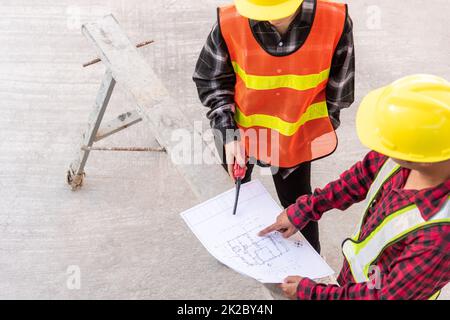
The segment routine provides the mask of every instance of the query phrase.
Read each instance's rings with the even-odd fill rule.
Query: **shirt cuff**
[[[287,208],[286,210],[288,218],[290,221],[297,229],[302,230],[308,223],[311,219],[307,218],[302,210],[300,210],[298,205],[299,204],[295,203],[294,204]],[[305,199],[309,196],[307,195],[304,196],[297,200],[297,202],[302,201],[304,197]]]
[[[303,278],[299,283],[297,289],[297,299],[300,300],[312,300],[312,292],[314,288],[317,284],[316,282],[308,278]]]
[[[220,138],[223,144],[224,145],[230,142],[235,141],[240,141],[240,133],[237,127],[228,128],[226,127],[217,127],[213,129],[216,130],[220,133]]]

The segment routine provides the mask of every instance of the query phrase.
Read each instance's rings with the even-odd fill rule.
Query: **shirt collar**
[[[442,209],[449,197],[450,193],[450,180],[448,180],[443,183],[435,187],[424,189],[417,191],[412,191],[408,190],[407,192],[411,192],[409,196],[411,203],[415,203],[421,213],[422,217],[427,221],[431,219],[435,215]],[[409,169],[402,168],[402,186],[393,186],[396,188],[402,189],[400,192],[406,192],[401,188],[403,188],[410,171]]]
[[[423,218],[428,221],[442,209],[446,202],[449,198],[450,192],[450,180],[448,180],[437,187],[421,190],[417,192],[415,198],[415,202],[421,212]]]

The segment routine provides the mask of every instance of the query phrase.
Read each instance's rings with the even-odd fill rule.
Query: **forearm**
[[[225,144],[225,143],[239,139],[239,132],[236,125],[234,118],[234,104],[224,104],[219,107],[213,108],[207,113],[207,116],[210,121],[211,128],[215,129],[215,136],[221,141]]]
[[[305,195],[298,198],[296,202],[287,209],[287,213],[290,220],[300,231],[310,220],[318,221],[325,212],[334,209],[345,210],[353,204],[364,200],[377,172],[387,158],[375,152],[370,152],[364,159],[353,166],[342,174],[339,179],[328,184],[323,189],[317,188],[312,195]]]
[[[319,284],[310,279],[305,278],[299,283],[297,291],[297,299],[300,300],[427,300],[448,283],[448,276],[443,276],[441,271],[437,270],[430,273],[425,272],[421,275],[404,277],[399,278],[392,274],[386,275],[379,286],[374,283],[369,282],[357,283],[349,283],[342,286],[336,285]],[[418,270],[421,270],[419,265]]]
[[[298,285],[297,294],[297,299],[300,300],[380,300],[380,290],[370,289],[367,283],[353,283],[342,286],[321,284],[315,282],[305,277]]]
[[[297,299],[300,300],[343,300],[346,295],[345,288],[336,285],[331,285],[319,284],[308,278],[303,278],[299,283],[297,290]]]

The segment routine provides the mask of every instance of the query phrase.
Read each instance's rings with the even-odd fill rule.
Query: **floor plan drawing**
[[[279,234],[275,234],[270,237],[261,238],[251,233],[245,233],[226,242],[233,252],[239,258],[246,264],[250,266],[262,265],[276,258],[281,257],[284,253],[288,252],[288,247],[283,243],[275,240],[276,237],[279,237]]]
[[[260,181],[256,180],[242,185],[238,209],[235,216],[232,212],[235,194],[233,189],[182,213],[181,216],[206,249],[218,260],[235,271],[264,283],[281,283],[287,276],[296,275],[317,279],[331,275],[333,271],[304,238],[300,233],[288,239],[283,238],[280,233],[275,232],[263,237],[258,236],[258,232],[274,222],[277,216],[282,210],[265,188]]]

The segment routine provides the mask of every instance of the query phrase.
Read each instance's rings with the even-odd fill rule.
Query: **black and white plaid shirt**
[[[193,79],[196,84],[201,102],[210,109],[207,115],[211,122],[211,127],[220,131],[226,143],[233,137],[227,134],[227,129],[237,129],[233,116],[235,108],[234,91],[236,77],[225,42],[217,22],[213,28],[202,50],[197,63]],[[330,117],[335,128],[340,125],[340,110],[348,107],[354,102],[354,88],[355,66],[353,32],[353,24],[351,18],[347,15],[344,31],[336,49],[333,59],[326,91],[327,103]],[[268,52],[274,55],[287,55],[298,49],[305,41],[311,28],[315,12],[316,0],[304,0],[299,12],[286,33],[282,36],[268,21],[250,21],[252,29],[258,40]]]

